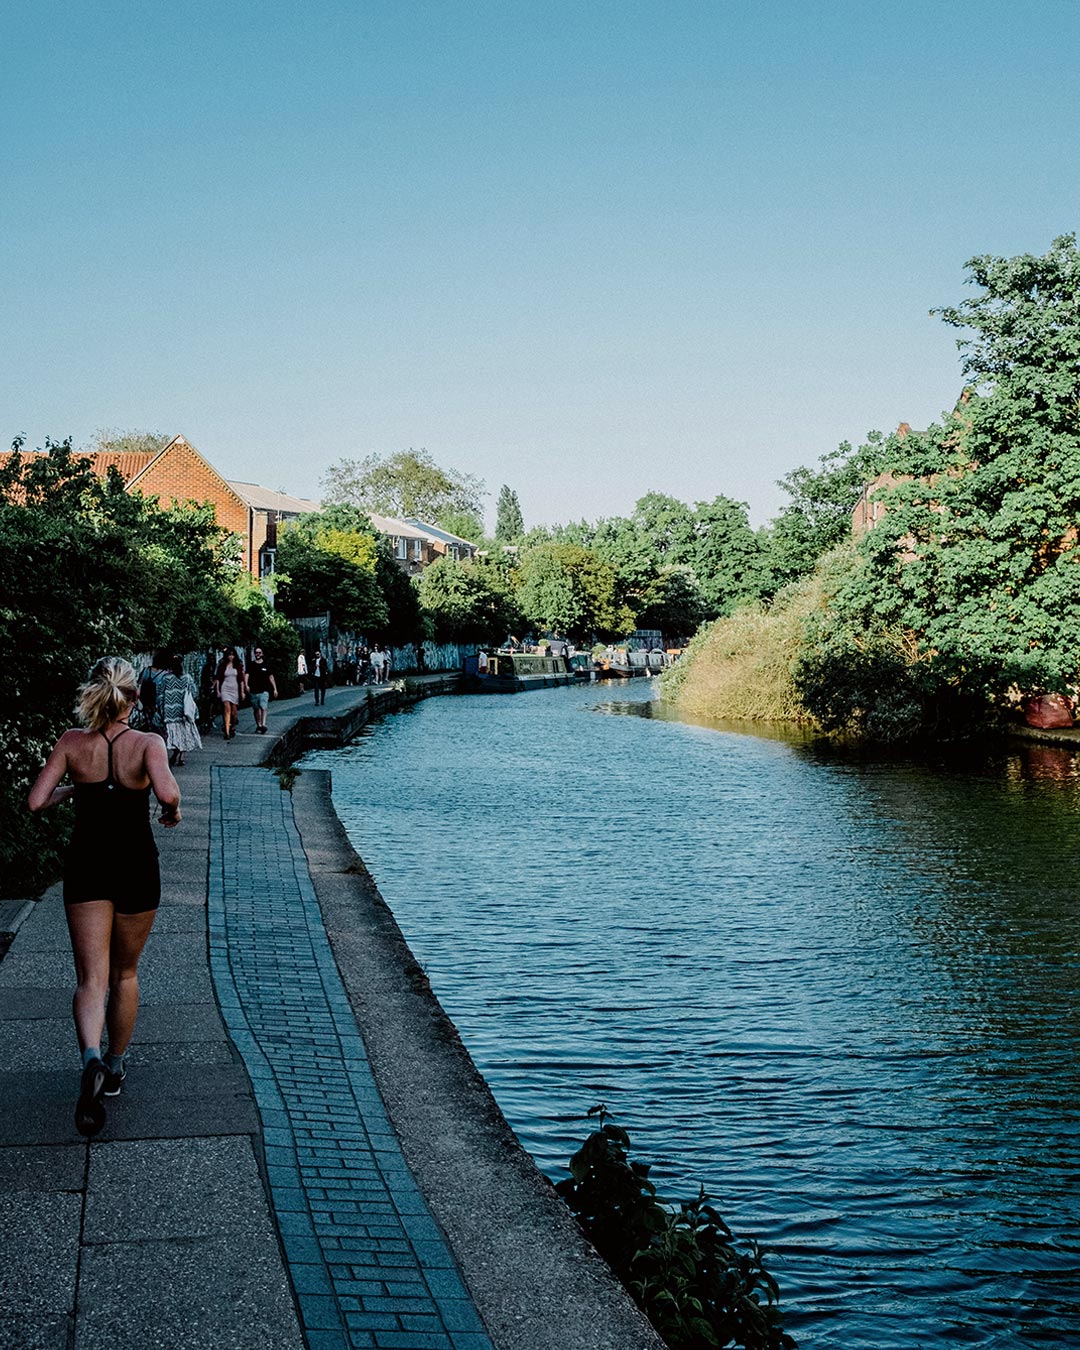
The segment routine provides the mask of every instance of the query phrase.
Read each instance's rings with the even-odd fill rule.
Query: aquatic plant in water
[[[777,1282],[764,1268],[761,1249],[752,1240],[739,1252],[732,1234],[702,1188],[696,1199],[674,1206],[662,1203],[648,1178],[649,1166],[629,1159],[629,1133],[612,1122],[604,1104],[598,1104],[587,1113],[600,1124],[569,1161],[571,1177],[557,1184],[556,1191],[566,1200],[586,1234],[672,1350],[720,1350],[724,1347],[743,1347],[747,1350],[794,1350],[797,1342],[783,1331]]]

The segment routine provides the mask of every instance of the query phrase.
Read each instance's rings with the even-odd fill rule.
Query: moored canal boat
[[[514,693],[534,689],[557,687],[575,683],[581,676],[569,664],[573,658],[515,651],[483,651],[464,660],[465,692],[502,693]]]

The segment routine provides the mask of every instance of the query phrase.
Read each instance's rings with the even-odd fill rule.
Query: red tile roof
[[[153,460],[159,452],[133,452],[102,451],[88,454],[94,474],[104,478],[109,467],[116,467],[127,484]]]

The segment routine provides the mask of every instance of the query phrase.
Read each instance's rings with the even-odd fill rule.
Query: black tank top
[[[64,865],[64,900],[67,905],[92,900],[112,900],[118,914],[137,914],[157,907],[161,895],[157,849],[152,830],[149,808],[150,786],[139,789],[125,787],[116,780],[113,763],[113,743],[128,731],[127,727],[111,740],[100,731],[108,746],[108,769],[106,779],[95,782],[74,784],[75,827]]]
[[[142,834],[152,839],[149,811],[150,786],[140,789],[129,788],[122,785],[115,778],[113,762],[113,744],[131,729],[126,728],[110,740],[103,731],[99,731],[108,746],[107,778],[95,782],[74,784],[75,835],[82,843],[96,839],[104,850],[115,846],[119,837],[134,843]]]

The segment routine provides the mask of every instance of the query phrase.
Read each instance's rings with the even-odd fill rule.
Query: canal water
[[[349,748],[304,761],[333,769],[335,807],[520,1140],[555,1179],[589,1128],[580,1117],[604,1100],[667,1197],[691,1196],[702,1182],[736,1233],[755,1236],[770,1250],[790,1328],[806,1350],[911,1350],[956,1344],[999,1348],[1080,1344],[1077,1002],[1080,940],[1080,759],[1038,746],[979,763],[888,761],[659,717],[645,680],[521,695],[432,699],[373,726]]]

